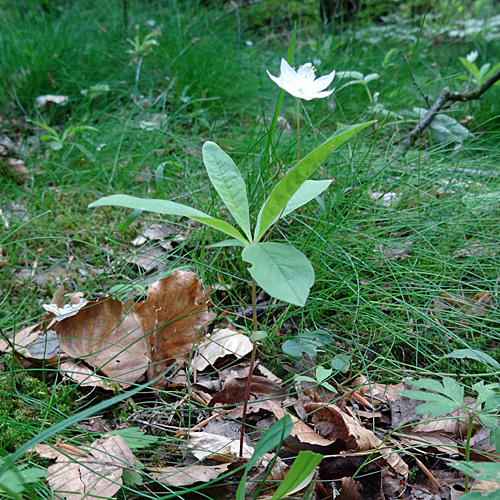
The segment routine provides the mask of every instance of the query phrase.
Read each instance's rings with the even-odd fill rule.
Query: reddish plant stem
[[[243,457],[243,450],[245,435],[246,416],[250,394],[252,378],[254,369],[257,347],[257,341],[252,341],[253,344],[247,382],[245,393],[245,397],[243,409],[242,422],[240,441],[240,448],[239,453],[240,457]],[[257,318],[256,295],[256,282],[252,277],[252,303],[253,317],[252,332],[256,332],[258,327]]]

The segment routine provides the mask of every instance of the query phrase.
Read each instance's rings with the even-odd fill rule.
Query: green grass
[[[281,171],[293,166],[296,157],[295,100],[285,95],[272,161],[262,156],[278,90],[264,72],[278,74],[280,58],[286,53],[294,20],[299,21],[295,65],[312,59],[322,75],[333,68],[381,75],[368,86],[384,108],[399,113],[426,105],[399,52],[387,57],[393,47],[406,54],[423,92],[434,99],[445,85],[461,91],[465,83],[455,77],[464,71],[457,58],[477,48],[481,62],[497,63],[500,41],[477,36],[450,39],[441,20],[448,15],[435,8],[422,26],[423,18],[400,17],[377,23],[319,25],[309,2],[285,15],[273,2],[270,11],[259,5],[240,10],[241,33],[234,17],[201,2],[129,3],[129,37],[159,29],[158,44],[143,58],[139,72],[123,33],[122,2],[48,2],[44,9],[35,2],[0,3],[3,24],[0,36],[0,108],[3,133],[24,148],[21,154],[33,178],[24,185],[0,173],[2,215],[7,224],[0,235],[0,327],[6,336],[36,322],[61,283],[67,292],[83,290],[88,299],[106,294],[114,285],[140,283],[147,275],[125,260],[135,250],[130,242],[159,217],[147,213],[125,226],[129,212],[113,208],[88,209],[86,205],[104,195],[120,193],[177,200],[223,218],[227,216],[211,190],[200,158],[203,142],[213,139],[234,159],[245,175],[254,216]],[[325,330],[336,343],[324,347],[319,359],[328,368],[332,355],[344,352],[352,356],[348,373],[335,375],[340,384],[364,373],[371,381],[398,382],[404,377],[435,376],[446,373],[470,385],[478,379],[496,382],[499,373],[487,365],[443,357],[456,349],[479,349],[500,361],[498,295],[500,193],[498,87],[494,87],[478,102],[457,104],[447,112],[459,121],[465,119],[474,136],[462,146],[435,143],[427,130],[415,148],[402,157],[397,146],[414,123],[410,115],[383,123],[381,114],[377,129],[367,129],[324,163],[315,177],[335,180],[319,204],[315,201],[277,226],[274,237],[292,243],[312,260],[317,278],[306,306],[272,310],[260,320],[274,333],[261,346],[263,361],[289,382],[292,359],[281,351],[282,342],[308,331]],[[107,397],[62,381],[55,367],[33,366],[28,373],[10,354],[2,359],[0,426],[10,429],[0,436],[0,457],[5,457],[38,432]],[[227,284],[231,291],[223,304],[216,303],[215,311],[237,310],[250,304],[249,274],[230,250],[207,247],[221,237],[184,219],[171,221],[181,230],[191,229],[189,238],[165,256],[158,272],[179,268],[195,270],[207,286]],[[336,93],[334,99],[302,103],[302,154],[312,150],[341,125],[359,123],[377,116],[364,88],[353,85]],[[57,152],[40,140],[43,130],[26,119],[41,121],[61,131],[69,125],[88,125],[99,129],[78,134]],[[480,292],[492,295],[491,310],[471,312],[454,304],[440,309],[442,293],[471,299]],[[173,425],[186,427],[210,413],[184,401],[177,410]],[[69,104],[63,108],[37,109],[35,97],[47,93],[69,95]],[[139,457],[144,464],[154,462],[165,445],[174,445],[171,433],[166,433]],[[30,278],[58,268],[70,271],[65,280],[48,279],[39,285]],[[84,428],[76,426],[59,434],[76,445],[89,437]],[[108,421],[125,420],[133,411],[126,406],[103,410]],[[26,489],[26,498],[50,498],[46,485],[38,481]],[[18,385],[29,376],[47,390],[44,394],[22,392]],[[118,498],[154,498],[144,489],[128,485]],[[99,84],[107,84],[110,91],[92,100],[80,92]],[[182,400],[184,392],[159,391],[170,405]],[[390,205],[374,199],[375,193],[394,193]],[[73,144],[79,142],[93,154],[90,161]],[[45,467],[49,462],[32,455],[28,463]],[[43,411],[42,425],[32,423],[38,411]],[[147,408],[154,396],[136,405]]]

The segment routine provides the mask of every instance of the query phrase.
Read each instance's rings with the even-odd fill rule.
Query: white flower
[[[477,50],[473,50],[466,56],[466,60],[471,63],[472,63],[476,60],[478,56],[478,52]]]
[[[323,98],[327,97],[333,93],[334,90],[324,91],[331,83],[335,76],[335,70],[329,74],[316,79],[315,69],[310,62],[303,64],[297,71],[291,67],[285,59],[281,59],[280,76],[276,77],[267,72],[270,78],[280,87],[293,96],[303,99],[308,100]]]

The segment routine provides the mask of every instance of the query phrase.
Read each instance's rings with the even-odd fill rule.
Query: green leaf
[[[309,451],[300,451],[292,466],[284,479],[274,494],[271,500],[278,500],[282,498],[293,494],[301,490],[307,486],[313,478],[316,468],[323,458],[323,456],[308,450]]]
[[[306,204],[324,192],[330,185],[332,181],[330,180],[317,181],[311,180],[306,180],[298,189],[288,202],[284,210],[272,221],[271,226],[279,219],[283,218],[298,208]],[[257,220],[257,225],[259,225],[265,204],[259,212]]]
[[[3,475],[0,482],[0,489],[4,489],[4,485],[6,491],[14,493],[21,493],[25,488],[27,484],[34,483],[45,477],[47,474],[47,470],[40,468],[23,468],[23,466],[18,466],[6,471]],[[3,459],[0,459],[0,466],[4,463]]]
[[[242,260],[251,264],[249,271],[254,280],[271,296],[280,300],[299,306],[305,305],[310,289],[314,283],[314,270],[307,257],[298,250],[288,245],[280,243],[268,242],[249,245],[242,250]]]
[[[212,184],[228,209],[249,240],[251,240],[251,235],[249,213],[249,209],[246,186],[244,181],[237,167],[233,161],[218,145],[213,142],[207,141],[203,146],[203,160],[209,177]]]
[[[250,336],[250,340],[253,342],[255,342],[263,340],[268,337],[268,333],[264,331],[259,330],[259,331],[252,332]]]
[[[49,133],[53,138],[58,139],[60,137],[57,131],[53,128],[41,122],[27,119],[27,121],[37,125],[41,127]]]
[[[268,429],[260,439],[255,447],[254,452],[247,464],[245,470],[238,487],[236,496],[236,500],[245,500],[245,486],[248,473],[251,469],[262,456],[281,444],[285,438],[291,434],[293,427],[293,422],[290,415],[286,414],[283,418],[279,420]]]
[[[255,231],[255,242],[259,241],[265,232],[270,227],[286,206],[292,197],[300,187],[324,160],[336,149],[356,133],[374,123],[373,121],[342,128],[331,137],[301,160],[290,172],[283,177],[273,190],[264,205],[262,209],[261,217],[256,226]]]
[[[138,428],[134,427],[122,429],[119,430],[111,431],[110,434],[119,436],[123,437],[127,444],[131,449],[146,449],[159,440],[159,437],[145,434],[143,431]]]
[[[332,359],[331,364],[332,369],[344,373],[347,371],[350,365],[351,358],[351,354],[344,353],[336,356]]]
[[[86,147],[81,144],[74,142],[73,141],[73,145],[87,157],[90,161],[94,161],[95,159],[93,155]]]
[[[324,381],[329,377],[332,375],[333,371],[332,369],[327,369],[320,365],[316,368],[316,380],[320,383]]]
[[[380,75],[376,73],[373,73],[366,75],[363,80],[367,83],[372,82],[370,81],[378,80],[380,77]]]
[[[466,462],[459,462],[449,461],[450,465],[459,470],[472,477],[486,481],[491,481],[500,482],[500,462],[476,462],[472,461]]]
[[[363,74],[359,72],[355,71],[337,71],[335,75],[335,79],[339,78],[337,79],[351,78],[355,80],[363,80]]]
[[[50,143],[49,141],[49,146],[50,146],[52,150],[57,151],[62,149],[63,148],[63,144],[61,142],[57,141],[51,141]]]
[[[484,75],[484,80],[488,79],[491,76],[500,68],[500,62],[499,62]],[[500,82],[496,82],[496,84],[500,83]],[[483,83],[482,81],[481,83]]]
[[[122,477],[123,483],[126,485],[135,485],[137,486],[142,485],[142,478],[141,474],[134,470],[125,468],[123,470]]]
[[[429,413],[429,417],[437,417],[446,415],[458,408],[457,404],[453,401],[442,399],[442,400],[430,403],[425,403],[416,407],[415,411],[419,414],[424,414]]]
[[[470,62],[465,59],[467,58],[460,57],[459,60],[469,73],[472,73],[476,79],[477,81],[479,77],[479,72],[477,67],[475,63]]]
[[[458,349],[444,356],[444,358],[465,359],[463,358],[472,359],[481,362],[494,368],[497,370],[500,370],[500,364],[494,358],[480,350],[468,349]]]
[[[453,142],[462,143],[473,134],[465,127],[452,117],[444,114],[437,114],[429,126],[433,135],[438,142]]]
[[[209,245],[209,248],[228,247],[233,247],[235,246],[240,247],[244,247],[247,245],[241,241],[234,239],[229,239],[223,241],[212,244]]]
[[[125,221],[117,226],[117,227],[120,231],[124,231],[141,215],[142,215],[143,211],[139,209],[134,209],[130,214]]]
[[[249,243],[238,230],[226,222],[212,217],[205,213],[191,207],[166,200],[154,199],[146,199],[138,198],[127,195],[112,195],[92,202],[88,207],[107,206],[118,206],[128,208],[135,209],[167,215],[186,216],[205,224],[229,235],[245,244]]]
[[[332,344],[333,342],[331,335],[324,331],[318,330],[319,331],[307,332],[303,332],[298,335],[296,339],[292,340],[288,340],[283,343],[282,349],[285,354],[297,357],[302,357],[303,353],[307,354],[311,357],[316,357],[318,348],[323,346]]]

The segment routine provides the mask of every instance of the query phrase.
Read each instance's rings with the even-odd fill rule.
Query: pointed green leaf
[[[212,217],[205,213],[191,207],[166,200],[154,199],[143,199],[126,195],[112,195],[92,202],[88,207],[105,206],[118,206],[128,208],[135,209],[167,215],[186,216],[205,224],[229,235],[245,244],[249,243],[238,230],[226,222]]]
[[[209,177],[212,184],[228,209],[249,240],[251,239],[250,223],[249,216],[249,209],[246,186],[244,181],[237,167],[233,161],[218,145],[213,142],[207,141],[203,146],[203,160]]]
[[[374,123],[374,121],[370,121],[362,124],[345,127],[336,132],[334,135],[300,161],[290,172],[283,177],[273,190],[270,196],[264,205],[262,211],[261,218],[255,229],[255,241],[258,242],[265,232],[270,227],[286,206],[294,194],[323,161],[336,149],[356,133]]]
[[[287,203],[283,213],[278,214],[275,220],[272,221],[271,226],[279,219],[283,218],[298,208],[306,204],[318,196],[329,187],[332,181],[330,180],[317,181],[311,180],[306,180],[299,188]],[[258,213],[257,224],[259,226],[265,204]]]
[[[271,296],[289,303],[300,306],[305,305],[310,289],[314,283],[314,271],[310,262],[300,251],[286,244],[269,242],[249,245],[242,250],[242,259],[252,265],[248,270],[257,283],[261,287]]]
[[[323,458],[323,456],[308,450],[306,451],[300,451],[292,466],[282,482],[274,494],[271,500],[279,500],[286,496],[290,496],[304,488],[308,485],[314,476],[315,470]]]
[[[235,246],[240,247],[244,247],[247,245],[246,244],[239,240],[233,239],[229,239],[223,241],[212,244],[209,245],[209,248],[229,247],[233,247]]]
[[[489,365],[497,370],[500,370],[500,364],[494,358],[480,350],[468,349],[458,349],[444,356],[444,358],[450,358],[461,359],[466,358],[475,360],[483,363]]]
[[[423,414],[429,413],[429,417],[437,417],[446,415],[457,409],[457,405],[452,401],[448,400],[439,402],[425,403],[420,405],[415,409],[416,413]]]
[[[59,135],[57,131],[53,128],[49,126],[44,123],[38,121],[30,120],[28,119],[27,121],[35,124],[43,128],[44,129],[51,135],[55,138],[59,139],[60,136]]]
[[[320,365],[316,368],[316,379],[318,382],[322,382],[332,375],[333,371],[332,369],[327,369]]]

